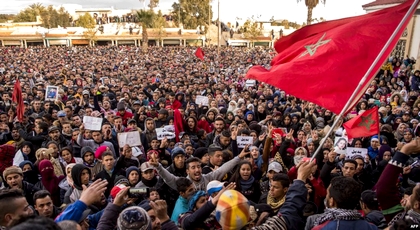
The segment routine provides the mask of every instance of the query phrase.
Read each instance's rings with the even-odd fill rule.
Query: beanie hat
[[[221,195],[217,204],[215,216],[217,220],[224,230],[232,229],[233,230],[240,229],[246,225],[250,219],[250,215],[249,210],[250,206],[248,201],[246,197],[239,192],[235,190],[227,190]]]
[[[141,175],[138,167],[134,166],[131,166],[127,168],[126,171],[126,177],[127,179],[132,171],[136,171],[139,175]]]
[[[120,214],[118,218],[117,223],[118,229],[123,230],[151,230],[152,228],[152,223],[150,218],[146,211],[143,208],[135,206],[134,207],[130,207],[123,210]]]
[[[117,176],[114,180],[114,185],[122,184],[128,186],[129,184],[129,182],[127,178],[122,175]]]
[[[221,191],[223,188],[224,183],[223,185],[223,183],[217,180],[214,180],[208,183],[206,188],[207,192],[207,193],[210,197],[213,193]]]
[[[202,147],[198,147],[200,148],[197,148],[194,152],[193,156],[198,158],[201,159],[204,155],[208,153],[208,148]]]
[[[119,102],[117,105],[117,111],[124,110],[125,110],[125,103],[123,102]]]
[[[12,166],[7,168],[6,168],[3,173],[3,177],[6,181],[7,176],[11,174],[18,174],[22,176],[23,176],[23,173],[22,169],[16,166]]]
[[[102,154],[106,151],[107,147],[108,146],[101,146],[97,148],[95,152],[95,158],[97,159],[101,159]]]
[[[205,196],[206,196],[206,192],[201,190],[197,191],[196,191],[190,199],[188,203],[189,210],[187,211],[193,211],[196,203],[199,199],[200,197]]]
[[[23,171],[24,166],[28,164],[29,164],[32,170],[34,167],[32,162],[28,160],[24,160],[26,161],[22,161],[19,165],[19,166]]]
[[[173,161],[176,156],[182,154],[180,155],[186,156],[186,154],[184,150],[185,149],[183,149],[179,147],[175,147],[171,152],[171,157]]]
[[[110,194],[113,200],[114,198],[115,200],[115,198],[119,192],[123,189],[127,187],[128,186],[126,186],[123,184],[119,184],[115,186],[111,189],[111,190]]]

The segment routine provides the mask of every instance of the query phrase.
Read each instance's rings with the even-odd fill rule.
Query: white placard
[[[354,156],[359,155],[363,157],[364,159],[368,153],[368,150],[365,148],[358,148],[348,147],[346,150],[346,157],[347,159],[351,159]]]
[[[166,130],[164,131],[171,132],[175,133],[175,129],[174,125],[167,125],[163,127],[163,128]]]
[[[210,105],[208,103],[208,97],[199,95],[197,95],[196,98],[195,103],[198,105],[206,106]]]
[[[334,146],[334,150],[338,155],[342,154],[346,154],[346,152],[348,141],[347,137],[335,137]]]
[[[140,133],[137,131],[131,131],[133,132],[128,132],[118,133],[118,143],[121,148],[125,146],[127,144],[131,147],[137,146],[141,146],[142,142],[141,144]]]
[[[256,80],[247,80],[245,86],[248,87],[254,87],[256,84]]]
[[[243,148],[247,145],[252,145],[253,143],[253,137],[249,136],[237,136],[237,140],[238,148]]]
[[[100,118],[88,116],[84,116],[83,118],[83,122],[85,129],[95,131],[100,131],[102,127],[102,124],[103,118]]]
[[[175,134],[174,132],[170,132],[168,131],[164,128],[156,128],[157,139],[159,140],[163,140],[166,136],[167,139],[171,139],[175,138]]]

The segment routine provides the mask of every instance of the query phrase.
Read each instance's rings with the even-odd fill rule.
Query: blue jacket
[[[172,213],[171,220],[175,222],[175,224],[178,224],[178,219],[180,215],[181,214],[186,213],[189,209],[188,202],[189,201],[181,196],[179,196],[175,204],[175,205],[174,209]]]
[[[83,213],[88,207],[86,204],[79,200],[78,200],[74,203],[69,205],[55,220],[56,223],[66,220],[71,220],[77,222],[78,224],[83,215]],[[87,218],[89,222],[89,230],[95,230],[104,211],[105,210],[102,210],[94,214],[88,215]]]

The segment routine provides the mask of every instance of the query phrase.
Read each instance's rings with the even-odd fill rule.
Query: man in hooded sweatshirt
[[[68,194],[69,196],[69,200],[65,199],[65,203],[72,203],[76,201],[80,198],[82,191],[83,193],[83,189],[82,185],[88,186],[91,177],[91,173],[90,169],[86,166],[81,164],[77,164],[73,166],[71,173],[73,181],[73,187],[72,191],[71,188],[66,194],[66,198]]]
[[[86,146],[81,149],[81,155],[83,160],[83,164],[89,168],[91,171],[97,163],[97,161],[96,161],[93,149],[89,146]]]

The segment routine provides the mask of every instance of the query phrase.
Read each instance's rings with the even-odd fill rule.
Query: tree
[[[62,6],[58,11],[54,9],[52,5],[50,5],[41,13],[42,25],[47,28],[56,28],[59,26],[64,27],[68,27],[70,24],[70,15]]]
[[[88,13],[86,12],[84,15],[80,16],[76,22],[76,26],[86,28],[94,28],[96,23],[95,24],[95,19]]]
[[[166,21],[160,9],[158,12],[159,13],[154,13],[153,18],[152,24],[152,28],[154,28],[156,29],[159,41],[161,41],[163,37],[166,37],[166,30],[164,29],[166,25]]]
[[[242,27],[243,27],[242,29],[244,37],[250,40],[251,40],[252,44],[257,40],[258,36],[261,36],[263,28],[262,29],[261,23],[257,22],[253,15],[251,18],[247,19],[247,20]]]
[[[141,10],[137,11],[137,18],[142,27],[142,33],[143,51],[145,52],[147,51],[148,43],[148,37],[147,28],[151,28],[153,25],[154,14],[153,11],[149,10]]]
[[[37,20],[37,16],[41,16],[45,11],[46,10],[44,6],[40,3],[35,3],[33,4],[32,4],[23,10],[19,12],[16,16],[14,20],[14,22],[36,22]]]
[[[12,22],[15,18],[15,15],[11,14],[0,14],[0,23],[9,22],[7,21],[12,20]]]
[[[209,2],[203,5],[203,0],[179,0],[179,2],[172,5],[173,9],[172,13],[172,17],[175,23],[179,25],[181,23],[185,29],[195,29],[199,26],[206,26],[205,30],[207,30],[210,25],[208,25],[209,13],[212,18],[212,10],[210,6],[210,0],[204,0]]]
[[[153,11],[154,8],[158,7],[159,3],[159,0],[150,0],[150,2],[148,6],[150,9],[151,10]]]
[[[326,0],[305,0],[305,5],[306,5],[308,9],[307,14],[307,25],[309,25],[311,24],[313,20],[312,19],[312,14],[313,10],[319,3],[320,2],[324,4],[325,6]],[[297,0],[297,2],[303,1],[301,0]]]

